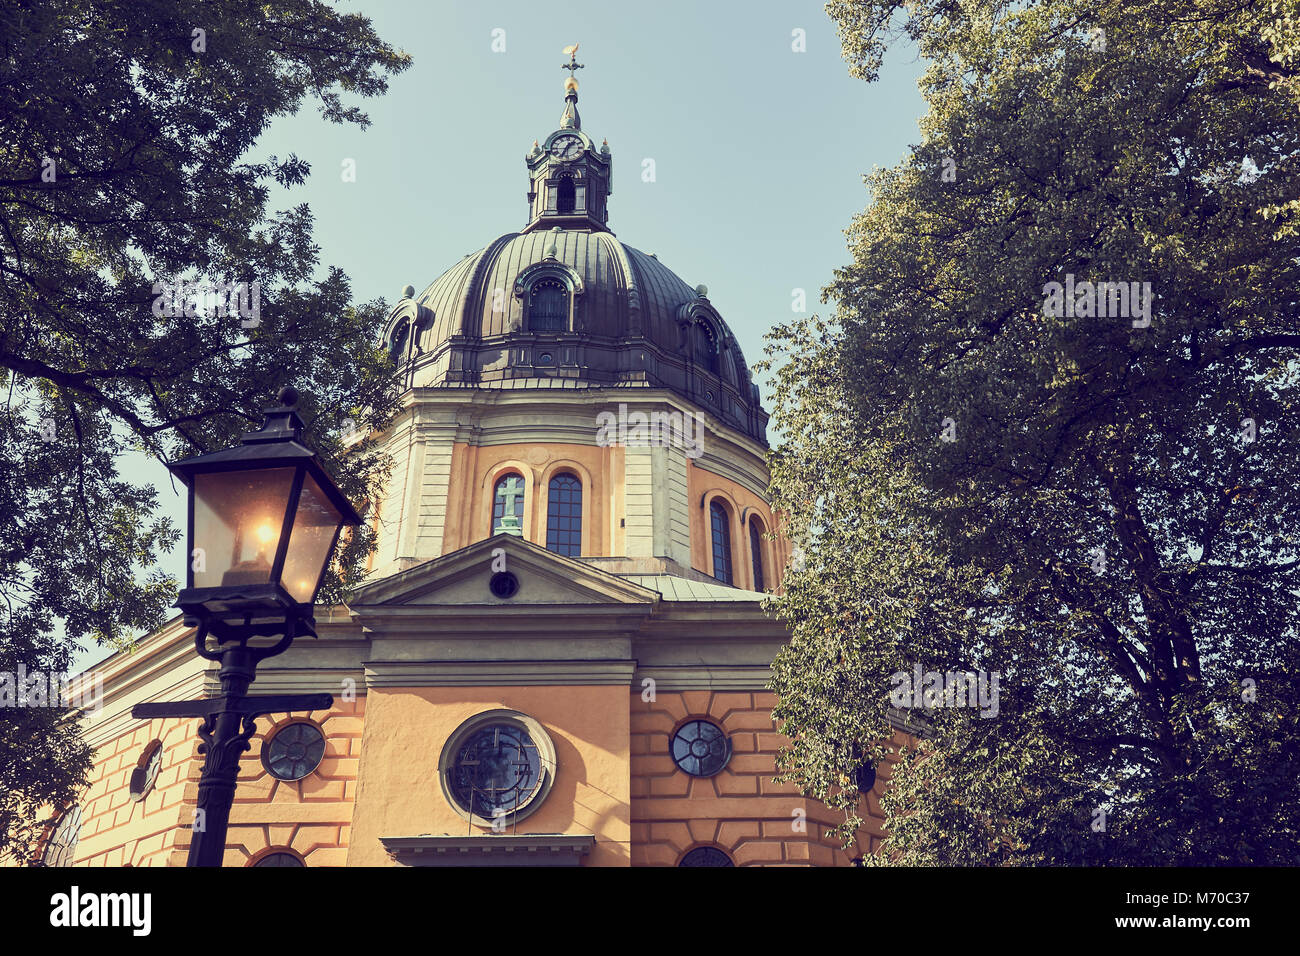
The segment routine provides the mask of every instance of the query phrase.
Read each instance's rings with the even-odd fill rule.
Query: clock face
[[[557,159],[568,161],[574,160],[580,156],[584,148],[581,138],[577,136],[568,135],[559,137],[552,142],[550,149],[551,155]]]

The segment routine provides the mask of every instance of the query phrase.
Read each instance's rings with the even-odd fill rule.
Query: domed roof
[[[709,300],[704,286],[693,287],[655,258],[619,241],[608,228],[606,199],[612,192],[612,159],[608,145],[598,148],[576,122],[576,87],[566,85],[566,115],[575,117],[528,152],[530,223],[520,232],[506,234],[452,266],[417,295],[408,290],[391,314],[384,341],[410,387],[571,388],[657,387],[670,389],[762,443],[767,419],[738,342]]]
[[[646,330],[653,340],[676,345],[676,314],[682,306],[700,298],[694,288],[653,257],[624,244],[607,232],[560,230],[552,232],[511,233],[501,237],[487,247],[466,257],[436,280],[415,299],[434,313],[433,339],[439,342],[456,333],[489,338],[521,330],[524,325],[524,296],[514,295],[516,280],[527,267],[552,262],[577,281],[573,331],[616,338]],[[545,251],[554,243],[555,255],[549,258]]]

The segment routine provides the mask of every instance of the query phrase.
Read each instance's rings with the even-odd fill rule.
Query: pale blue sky
[[[527,221],[525,152],[557,127],[563,104],[563,47],[579,41],[580,110],[584,132],[610,144],[615,166],[609,225],[623,242],[656,256],[691,285],[703,283],[752,364],[761,357],[765,332],[792,315],[792,289],[806,289],[809,311],[818,311],[820,290],[848,259],[843,231],[868,199],[861,177],[875,166],[895,166],[919,137],[917,121],[924,108],[916,83],[922,68],[911,52],[893,56],[876,85],[849,78],[832,21],[815,0],[727,0],[642,3],[578,2],[364,0],[340,6],[369,16],[381,38],[413,55],[411,69],[392,80],[386,97],[359,102],[373,121],[369,130],[323,123],[314,107],[272,124],[253,155],[296,153],[313,167],[309,182],[291,191],[273,191],[273,209],[307,201],[313,212],[322,268],[337,264],[351,277],[356,301],[383,296],[392,304],[408,282],[420,290],[458,260]],[[184,509],[160,465],[141,465],[128,471],[159,486],[167,510],[180,522]],[[792,30],[806,31],[806,53],[792,51]],[[655,160],[656,182],[642,182],[642,160]],[[342,181],[343,160],[356,160],[356,182]],[[77,669],[105,655],[93,647],[80,657]],[[493,52],[493,30],[504,30],[504,52]],[[167,564],[179,576],[183,567],[179,549]]]

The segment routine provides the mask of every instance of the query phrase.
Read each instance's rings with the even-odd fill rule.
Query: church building
[[[367,583],[346,606],[317,608],[317,639],[303,639],[259,668],[253,694],[329,692],[330,710],[261,718],[241,772],[225,853],[225,866],[647,866],[847,865],[879,843],[881,817],[874,771],[858,778],[868,824],[848,852],[826,833],[839,815],[772,777],[783,738],[771,717],[770,664],[789,632],[763,605],[791,557],[767,498],[766,415],[740,347],[706,291],[616,236],[610,225],[615,165],[610,147],[584,131],[571,58],[559,126],[526,151],[527,221],[456,263],[419,292],[409,285],[390,315],[383,341],[400,375],[400,411],[381,441],[394,465],[385,493],[364,510],[379,535]],[[96,750],[90,788],[45,836],[39,855],[46,865],[181,866],[187,857],[201,765],[195,719],[133,720],[133,705],[216,693],[216,666],[193,653],[193,633],[179,618],[81,677],[103,682],[102,707],[84,717],[85,738]]]

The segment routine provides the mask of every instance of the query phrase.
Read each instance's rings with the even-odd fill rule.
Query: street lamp
[[[177,601],[186,625],[195,626],[195,651],[203,658],[220,662],[221,695],[208,700],[135,705],[131,714],[138,719],[161,717],[202,717],[200,750],[205,756],[187,866],[221,866],[242,753],[256,729],[256,717],[270,713],[330,708],[334,699],[328,694],[247,696],[258,662],[286,651],[297,635],[315,635],[314,603],[342,528],[362,520],[311,451],[299,441],[303,424],[295,409],[298,393],[287,387],[280,392],[280,405],[266,410],[263,428],[244,435],[241,446],[179,461],[169,467],[188,487],[188,580]],[[250,639],[260,636],[280,636],[271,646],[249,646]]]

